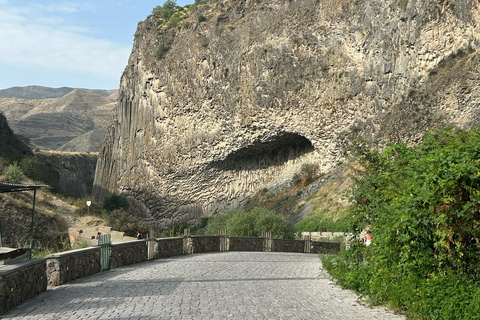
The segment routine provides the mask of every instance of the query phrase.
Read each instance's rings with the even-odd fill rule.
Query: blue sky
[[[121,75],[127,63],[133,42],[133,38],[138,22],[145,19],[155,6],[163,4],[164,0],[76,0],[0,0],[0,89],[16,86],[39,85],[53,87],[60,87],[64,86],[85,88],[114,89],[118,88]],[[182,6],[193,2],[195,0],[177,0],[177,4]]]

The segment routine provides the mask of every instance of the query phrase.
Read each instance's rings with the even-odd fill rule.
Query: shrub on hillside
[[[58,191],[59,187],[59,174],[48,164],[39,157],[38,156],[24,157],[20,163],[20,166],[24,174],[29,178],[40,183],[46,184],[52,187],[53,191]]]
[[[466,132],[449,129],[427,134],[421,143],[411,148],[401,143],[390,145],[381,153],[364,144],[358,147],[362,170],[357,172],[352,193],[352,214],[354,218],[353,226],[356,232],[368,226],[372,237],[372,245],[365,247],[358,242],[352,243],[352,249],[340,255],[324,260],[326,268],[345,286],[369,295],[372,301],[387,303],[397,309],[405,310],[412,318],[431,319],[479,319],[480,271],[480,183],[480,128],[474,128]]]
[[[3,173],[5,176],[8,183],[18,184],[22,182],[23,178],[23,174],[22,169],[18,165],[16,162],[6,167]]]
[[[350,212],[346,210],[338,213],[331,212],[327,209],[323,209],[319,211],[307,216],[301,221],[295,225],[295,230],[301,232],[321,232],[325,231],[332,232],[347,232],[350,230],[352,221]]]
[[[223,229],[227,230],[227,234],[233,236],[238,236],[257,237],[261,236],[264,231],[271,232],[274,238],[284,239],[293,238],[294,235],[292,226],[289,221],[282,216],[276,214],[274,211],[263,208],[256,207],[250,211],[236,210],[229,211],[224,214],[217,215],[209,219],[207,226],[206,234],[213,235],[218,234],[219,230]]]
[[[171,16],[173,16],[177,7],[177,4],[175,0],[168,0],[162,5],[155,6],[151,13],[156,17],[161,18],[167,21],[169,20]]]
[[[117,209],[126,208],[129,206],[128,200],[124,196],[115,194],[111,194],[113,195],[108,196],[104,199],[103,208],[108,211],[113,211]]]
[[[300,171],[294,174],[293,179],[294,183],[297,184],[301,184],[302,186],[306,186],[310,184],[316,180],[319,176],[319,166],[316,164],[306,163],[301,165]]]

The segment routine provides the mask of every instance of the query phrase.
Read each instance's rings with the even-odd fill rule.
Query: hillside
[[[18,86],[0,90],[0,97],[13,97],[27,99],[38,99],[55,98],[59,98],[69,93],[76,88],[65,87],[57,88],[53,88],[41,86],[32,86],[18,87]],[[84,89],[104,97],[116,99],[117,90],[106,90]]]
[[[0,98],[0,109],[7,118],[14,132],[18,133],[28,138],[34,146],[47,149],[80,152],[98,151],[99,147],[112,116],[116,98],[117,90],[93,90],[66,88],[56,88],[34,87],[14,88],[0,90],[5,95],[16,95],[18,96]],[[79,138],[82,143],[76,143],[75,138]],[[32,99],[23,98],[31,96],[39,97]],[[32,91],[36,95],[28,95]]]
[[[327,174],[348,158],[348,145],[358,136],[383,142],[403,141],[413,145],[421,140],[427,130],[447,126],[469,127],[479,123],[478,100],[480,12],[478,3],[467,0],[451,1],[324,1],[310,0],[282,1],[278,0],[238,1],[223,0],[183,8],[167,19],[152,14],[139,24],[129,62],[122,77],[114,120],[109,127],[101,150],[96,172],[94,191],[99,200],[112,193],[123,193],[134,201],[138,214],[160,226],[182,223],[199,224],[201,219],[244,204],[261,190],[280,190],[291,187],[294,176],[304,164],[316,164],[322,174]]]

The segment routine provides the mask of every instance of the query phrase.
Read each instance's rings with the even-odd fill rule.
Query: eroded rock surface
[[[196,7],[176,28],[166,28],[151,16],[139,24],[131,56],[121,80],[116,116],[107,133],[97,165],[94,190],[98,199],[116,191],[128,195],[145,217],[163,227],[179,222],[196,223],[202,216],[209,216],[238,205],[259,189],[287,185],[303,163],[319,163],[323,172],[329,171],[345,158],[345,146],[351,138],[361,134],[367,137],[417,142],[429,128],[451,124],[465,127],[478,123],[478,67],[471,61],[478,60],[477,48],[480,43],[480,18],[478,1],[361,0],[357,1],[327,0],[282,0],[232,1],[227,0]],[[445,70],[452,70],[458,61],[464,83],[458,87],[445,80]],[[159,60],[156,55],[160,46],[167,48]],[[201,23],[200,14],[207,18]]]

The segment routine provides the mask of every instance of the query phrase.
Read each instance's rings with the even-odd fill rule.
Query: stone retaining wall
[[[110,268],[114,269],[123,266],[143,262],[148,260],[147,240],[136,240],[132,241],[112,244],[110,254]]]
[[[291,252],[304,253],[305,243],[305,241],[303,240],[280,239],[272,239],[272,244],[271,251],[274,252]]]
[[[46,257],[46,273],[49,286],[57,286],[71,281],[80,278],[92,275],[101,271],[100,261],[100,247],[91,247],[89,248],[75,250],[52,254]]]
[[[311,241],[311,248],[310,253],[336,253],[340,251],[341,243],[327,242]]]
[[[0,267],[0,316],[24,302],[47,290],[46,259],[42,258],[40,259],[33,259],[12,265],[8,265]]]
[[[220,252],[220,236],[190,236],[185,238],[184,243],[184,253],[187,254],[214,252]]]
[[[158,247],[154,255],[155,258],[163,258],[182,255],[183,253],[183,237],[178,237],[174,238],[167,238],[155,239],[156,244],[157,242]]]
[[[228,237],[228,251],[252,251],[261,252],[265,249],[263,247],[264,245],[265,240],[264,238],[242,237]]]

